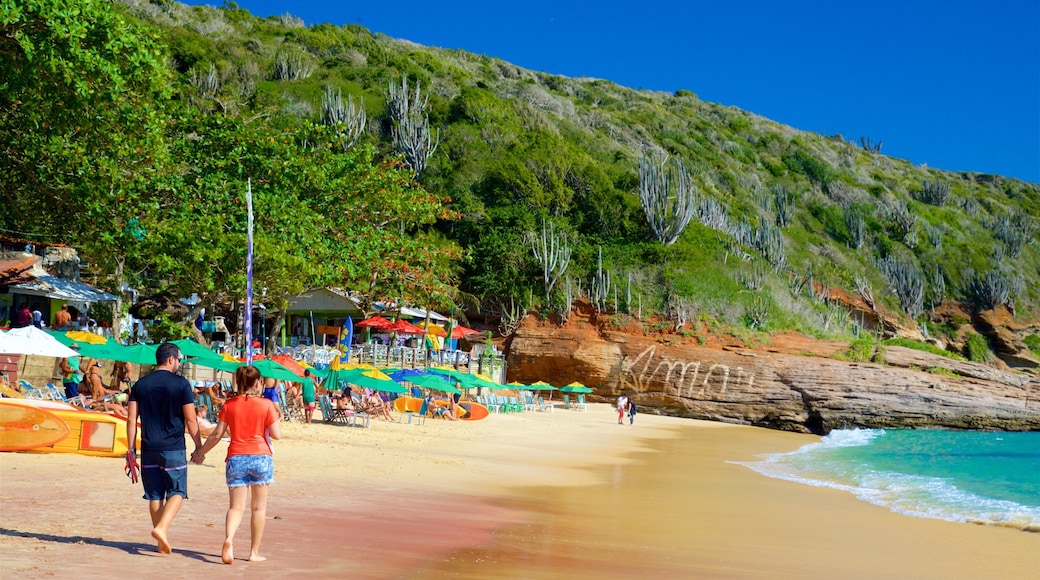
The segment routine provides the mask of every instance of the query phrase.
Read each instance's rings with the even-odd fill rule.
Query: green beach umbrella
[[[574,382],[563,387],[559,389],[560,392],[569,393],[577,393],[584,394],[593,392],[593,390],[585,386],[579,382]]]
[[[311,379],[299,376],[283,365],[274,361],[267,359],[263,359],[258,361],[254,361],[253,366],[259,371],[261,376],[269,378],[291,382],[312,382]]]
[[[438,376],[434,374],[427,374],[425,375],[417,375],[406,377],[406,381],[421,387],[441,392],[454,394],[462,392],[454,387],[454,380],[445,380],[444,375]]]
[[[407,389],[382,372],[378,371],[359,369],[339,371],[341,377],[348,383],[378,391],[394,393],[408,393]]]
[[[198,358],[221,358],[220,355],[200,344],[190,339],[182,339],[169,342],[178,347],[183,355],[187,357]],[[198,361],[190,361],[194,364],[198,364]]]

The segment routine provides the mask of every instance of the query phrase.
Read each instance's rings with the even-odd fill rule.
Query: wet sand
[[[210,453],[205,466],[190,467],[190,496],[170,532],[174,555],[159,556],[150,538],[146,504],[123,473],[123,461],[70,455],[0,454],[0,577],[117,577],[213,575],[224,577],[268,577],[281,576],[382,578],[455,576],[460,578],[685,577],[1040,578],[1040,534],[906,517],[860,501],[846,493],[771,479],[729,462],[753,460],[760,454],[792,450],[816,437],[640,414],[634,427],[620,426],[608,405],[593,405],[589,414],[566,411],[497,416],[476,423],[429,420],[421,426],[373,421],[371,428],[286,424],[283,441],[276,443],[276,482],[271,490],[262,563],[219,563],[227,494],[223,481],[223,445]],[[239,559],[248,553],[248,525],[241,527],[235,546]]]

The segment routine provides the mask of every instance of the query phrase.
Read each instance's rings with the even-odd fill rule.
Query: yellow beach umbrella
[[[66,337],[76,342],[97,345],[103,345],[107,343],[108,339],[95,333],[81,330],[74,330],[65,333]]]
[[[447,330],[442,326],[431,323],[427,324],[425,320],[420,323],[416,325],[425,330],[427,335],[436,336],[447,336],[448,334]]]

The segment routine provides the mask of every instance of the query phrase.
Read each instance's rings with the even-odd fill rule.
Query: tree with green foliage
[[[152,29],[131,22],[103,0],[0,0],[0,176],[0,204],[8,209],[0,215],[0,227],[36,240],[58,240],[78,247],[101,273],[114,275],[114,287],[121,286],[127,264],[140,257],[129,255],[140,232],[139,222],[148,205],[148,176],[160,172],[167,157],[163,131],[167,120],[165,108],[170,92],[170,75],[166,65],[166,50]]]

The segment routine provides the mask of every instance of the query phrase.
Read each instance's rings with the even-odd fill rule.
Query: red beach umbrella
[[[271,357],[270,360],[279,363],[297,375],[303,378],[305,369],[293,358],[284,354],[280,354]]]
[[[378,314],[367,319],[354,323],[354,327],[369,328],[382,332],[386,330],[394,323]]]
[[[424,329],[419,327],[404,320],[397,320],[383,331],[401,334],[415,334],[419,335],[427,333]]]
[[[450,338],[454,339],[458,339],[473,334],[479,333],[479,331],[459,325],[453,328],[451,334]]]

